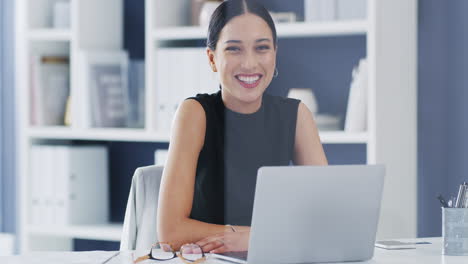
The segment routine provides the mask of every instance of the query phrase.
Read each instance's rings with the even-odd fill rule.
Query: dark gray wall
[[[418,158],[419,162],[418,193],[418,236],[441,236],[441,211],[438,201],[434,198],[440,193],[447,198],[456,194],[459,184],[463,181],[468,181],[468,141],[466,137],[468,133],[467,104],[468,98],[467,87],[468,81],[466,73],[468,68],[468,58],[467,54],[468,34],[466,27],[468,20],[466,13],[468,9],[468,1],[460,0],[447,1],[429,0],[419,1],[419,39],[418,108]]]
[[[4,13],[0,12],[0,102],[3,106],[3,92],[4,88],[3,81],[3,71],[4,67],[2,63],[3,51],[4,40],[3,33],[4,23],[3,18],[3,14]],[[3,183],[3,160],[0,156],[0,232],[4,231],[3,230],[3,224],[5,212],[3,210],[3,192],[4,194],[3,188],[4,184]],[[3,133],[3,110],[0,105],[0,122],[1,126],[0,127],[0,153],[4,152],[3,151],[3,139],[2,141]],[[3,10],[3,0],[0,4],[0,10]]]

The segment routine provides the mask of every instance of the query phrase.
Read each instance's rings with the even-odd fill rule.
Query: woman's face
[[[208,49],[208,55],[211,63],[214,70],[218,72],[223,90],[223,96],[234,105],[238,106],[247,105],[254,103],[261,103],[261,98],[263,93],[270,83],[274,75],[276,59],[276,47],[273,41],[272,32],[268,25],[263,19],[256,15],[247,13],[236,17],[226,24],[222,30],[215,51]]]

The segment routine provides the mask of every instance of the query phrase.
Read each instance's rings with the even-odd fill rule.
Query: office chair
[[[159,189],[163,170],[163,166],[149,166],[136,169],[132,179],[131,187],[126,209],[120,245],[120,251],[125,250],[148,249],[151,245],[157,241],[157,232],[156,225]]]

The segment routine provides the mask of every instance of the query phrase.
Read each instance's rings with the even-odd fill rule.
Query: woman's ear
[[[214,60],[215,56],[214,51],[209,48],[206,49],[209,62],[211,68],[213,72],[217,72],[216,64],[215,63],[215,58]]]

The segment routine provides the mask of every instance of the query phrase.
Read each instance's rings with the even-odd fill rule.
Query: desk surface
[[[426,245],[416,245],[416,249],[400,250],[388,250],[375,248],[374,258],[370,261],[357,263],[382,264],[416,263],[433,264],[464,264],[468,263],[468,256],[445,256],[441,254],[442,250],[442,242],[441,238],[421,238],[419,239],[403,239],[400,241],[427,241],[433,243]],[[0,257],[0,263],[5,264],[39,264],[47,263],[51,264],[60,263],[78,264],[101,263],[105,261],[118,252],[90,251],[92,252],[44,252],[32,253],[20,256],[4,257]],[[120,252],[117,256],[111,259],[107,264],[131,264],[131,252]],[[206,264],[228,263],[213,259],[209,259]],[[182,263],[176,259],[173,261],[165,261],[164,264],[169,264]]]

